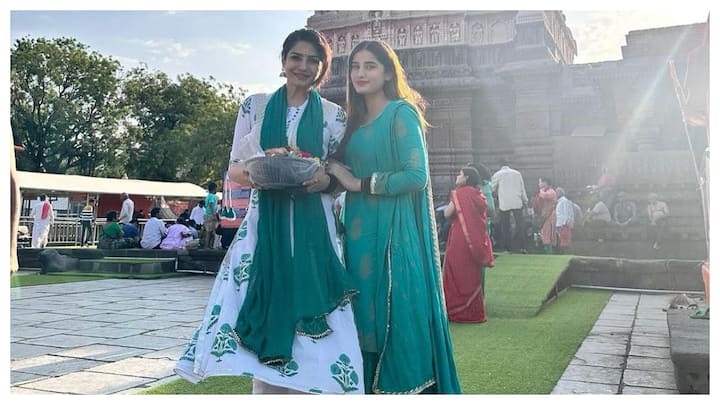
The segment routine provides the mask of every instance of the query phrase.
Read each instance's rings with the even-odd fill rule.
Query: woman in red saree
[[[451,200],[445,211],[445,217],[453,220],[447,240],[443,274],[443,284],[448,316],[450,320],[456,322],[481,323],[487,320],[484,303],[484,267],[494,267],[494,260],[491,243],[487,230],[487,202],[482,191],[476,187],[480,180],[479,175],[473,167],[462,168],[456,179],[456,189],[451,192]]]

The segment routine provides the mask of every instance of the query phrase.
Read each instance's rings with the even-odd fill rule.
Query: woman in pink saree
[[[533,201],[533,205],[536,211],[540,213],[543,223],[540,233],[545,254],[553,254],[553,245],[555,244],[556,226],[556,215],[557,195],[549,179],[541,177],[538,182],[539,190]]]
[[[487,202],[481,190],[476,187],[480,180],[479,175],[473,167],[462,168],[456,179],[456,189],[451,192],[451,200],[445,211],[445,217],[453,220],[448,235],[443,274],[443,281],[448,317],[453,322],[481,323],[487,320],[484,302],[484,275],[485,267],[494,267],[494,260],[491,243],[487,230]]]

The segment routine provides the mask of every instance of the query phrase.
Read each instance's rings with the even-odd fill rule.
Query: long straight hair
[[[351,52],[348,59],[347,91],[346,96],[346,106],[348,117],[345,135],[335,155],[336,159],[343,160],[346,146],[351,136],[367,116],[368,110],[365,98],[355,90],[350,77],[352,71],[351,67],[354,57],[359,51],[366,50],[373,54],[383,66],[386,73],[390,73],[391,78],[384,83],[383,90],[386,97],[391,100],[402,99],[414,107],[420,118],[421,124],[424,131],[428,124],[424,116],[426,103],[422,96],[409,85],[403,68],[396,53],[386,42],[379,40],[364,40],[355,46]]]

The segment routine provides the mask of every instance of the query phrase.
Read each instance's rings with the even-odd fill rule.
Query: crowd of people
[[[647,197],[646,217],[639,211],[637,203],[628,197],[627,192],[616,190],[613,179],[605,167],[597,185],[587,186],[588,196],[582,203],[589,203],[585,211],[576,200],[580,193],[571,194],[562,187],[557,186],[547,177],[539,177],[537,191],[532,200],[528,198],[523,176],[518,170],[511,168],[506,160],[502,160],[499,168],[491,177],[485,165],[474,163],[468,165],[476,170],[481,179],[477,188],[483,191],[487,205],[487,232],[495,252],[504,251],[522,253],[530,251],[548,253],[569,253],[572,245],[573,231],[579,228],[587,230],[617,230],[622,233],[636,226],[645,224],[650,247],[660,250],[662,240],[666,234],[669,211],[667,203],[659,201],[657,193],[649,193]],[[438,231],[441,243],[449,241],[449,230],[452,223],[447,215],[439,215]],[[439,214],[448,206],[438,207]]]

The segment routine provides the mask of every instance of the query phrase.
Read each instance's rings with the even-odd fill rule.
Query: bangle
[[[370,188],[371,180],[371,176],[370,176],[363,178],[361,181],[361,190],[362,192],[367,194],[371,194],[371,186]]]
[[[326,193],[330,193],[336,189],[338,184],[338,179],[334,176],[331,174],[326,174],[329,176],[330,180],[328,186],[321,192]]]

